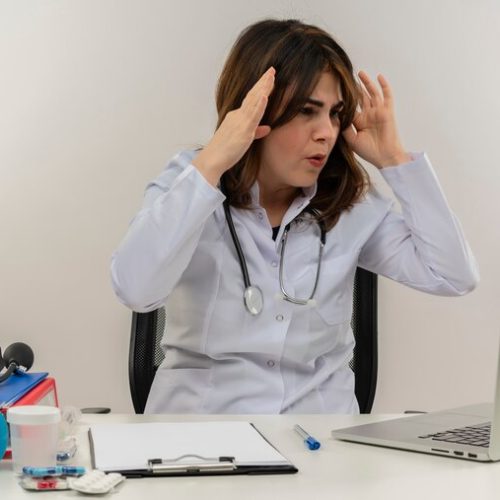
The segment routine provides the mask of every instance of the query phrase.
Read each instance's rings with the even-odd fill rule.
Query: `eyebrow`
[[[309,98],[306,99],[306,103],[322,108],[325,105],[323,101],[320,101],[309,97]],[[332,110],[337,110],[341,109],[344,105],[344,102],[341,100],[331,107]]]

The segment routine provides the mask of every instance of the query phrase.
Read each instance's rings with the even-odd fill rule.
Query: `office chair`
[[[376,389],[377,371],[377,276],[371,272],[358,268],[355,276],[353,300],[353,313],[351,322],[356,343],[353,356],[350,365],[355,374],[355,392],[361,413],[369,413],[372,407]],[[129,379],[132,401],[136,413],[143,413],[154,376],[164,357],[160,344],[165,328],[165,310],[161,308],[147,313],[133,313],[129,354]]]

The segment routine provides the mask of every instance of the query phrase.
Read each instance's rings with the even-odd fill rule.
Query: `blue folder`
[[[12,405],[39,383],[48,376],[48,372],[40,372],[36,373],[30,372],[16,371],[6,380],[0,383],[0,408]]]

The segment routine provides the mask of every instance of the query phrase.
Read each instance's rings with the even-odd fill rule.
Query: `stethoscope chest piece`
[[[263,308],[263,294],[261,290],[257,286],[251,285],[245,288],[244,295],[244,302],[247,309],[252,315],[256,315],[260,314]]]

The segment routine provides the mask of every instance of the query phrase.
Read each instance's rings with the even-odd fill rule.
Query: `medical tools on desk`
[[[85,467],[77,466],[65,466],[43,467],[38,467],[26,466],[22,468],[22,473],[27,476],[40,478],[41,477],[52,476],[50,477],[67,476],[80,476],[86,473]]]
[[[62,466],[40,467],[25,466],[22,470],[22,474],[19,483],[24,489],[42,491],[61,490],[65,490],[70,488],[68,480],[68,476],[73,477],[81,476],[86,473],[85,467],[75,466]]]
[[[128,477],[148,476],[153,477],[184,475],[237,474],[250,474],[263,473],[288,474],[297,472],[297,468],[274,447],[250,422],[236,421],[176,422],[110,423],[94,424],[90,426],[89,435],[91,446],[92,462],[97,469],[109,472],[119,472]]]
[[[61,409],[60,438],[58,443],[57,460],[59,462],[64,462],[75,456],[77,449],[77,444],[75,435],[76,431],[76,427],[81,417],[81,412],[76,408],[69,406]]]
[[[295,424],[294,429],[296,433],[304,440],[304,442],[309,449],[310,450],[315,450],[319,449],[321,445],[320,442],[313,437],[304,430],[301,426]]]
[[[118,473],[107,474],[98,470],[94,470],[87,473],[84,467],[70,466],[58,466],[54,467],[23,467],[23,475],[20,479],[19,483],[24,489],[41,491],[62,490],[67,490],[71,489],[86,494],[97,494],[101,495],[109,492],[118,484],[125,480],[124,476]]]
[[[32,367],[34,360],[34,353],[30,346],[22,342],[15,342],[7,347],[3,355],[2,356],[0,348],[0,370],[5,367],[6,369],[5,373],[0,373],[0,383],[5,381],[13,374],[17,371],[26,372]]]
[[[38,478],[33,477],[29,476],[24,476],[20,479],[19,483],[23,488],[27,490],[44,491],[61,490],[65,490],[69,489],[67,479],[58,477]]]
[[[56,457],[58,462],[64,462],[70,459],[76,454],[77,448],[76,438],[74,436],[70,436],[59,441],[58,445],[58,449]]]
[[[40,405],[34,406],[17,406],[9,408],[7,412],[7,421],[10,425],[10,432],[13,468],[15,473],[21,473],[23,466],[56,466],[59,431],[59,423],[61,419],[61,414],[59,408]]]
[[[126,479],[124,476],[118,473],[111,473],[107,474],[99,470],[94,470],[76,479],[69,479],[68,484],[69,488],[86,494],[96,494],[101,495],[109,492],[117,485]]]

